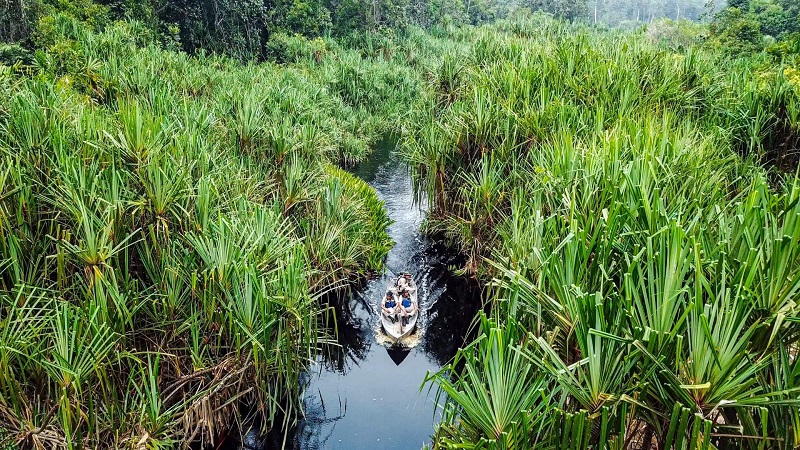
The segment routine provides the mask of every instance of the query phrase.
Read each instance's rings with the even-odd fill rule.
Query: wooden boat
[[[386,296],[381,299],[379,307],[380,320],[385,333],[396,343],[413,332],[416,326],[419,313],[418,294],[417,285],[409,274],[405,274],[390,282],[385,294],[391,292],[396,296],[398,305],[394,317],[390,317],[385,314],[381,306],[385,300]],[[410,291],[410,297],[415,309],[413,313],[404,318],[401,312],[400,303],[401,299],[397,295],[399,290],[398,281],[402,278],[404,278]]]

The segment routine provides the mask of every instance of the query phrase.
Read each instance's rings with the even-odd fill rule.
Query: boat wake
[[[391,337],[385,334],[382,328],[380,321],[376,321],[374,327],[375,339],[376,343],[386,348],[401,347],[408,349],[412,349],[422,342],[424,335],[424,325],[420,322],[418,322],[415,330],[410,334],[401,338],[397,342]]]

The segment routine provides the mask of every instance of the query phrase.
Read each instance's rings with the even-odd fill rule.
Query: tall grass
[[[433,199],[429,227],[450,237],[470,258],[464,270],[490,281],[491,315],[481,318],[477,340],[440,373],[428,376],[447,396],[444,421],[435,434],[436,448],[652,448],[720,448],[729,445],[750,448],[793,448],[798,446],[798,293],[800,289],[800,184],[793,159],[800,125],[796,119],[800,90],[782,78],[780,66],[765,69],[755,60],[728,61],[699,48],[676,54],[652,46],[638,35],[598,32],[547,21],[503,24],[467,31],[475,44],[463,46],[470,55],[457,73],[446,59],[435,85],[445,95],[407,138],[404,146],[418,189]]]

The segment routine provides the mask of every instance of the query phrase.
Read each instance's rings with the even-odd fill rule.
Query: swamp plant
[[[796,171],[797,107],[800,91],[775,69],[767,77],[756,59],[730,60],[696,47],[677,53],[654,46],[636,34],[598,31],[545,19],[541,22],[502,23],[469,31],[476,44],[467,47],[467,63],[453,76],[452,62],[444,61],[437,86],[450,96],[437,104],[406,139],[404,149],[418,189],[434,200],[428,229],[446,234],[470,258],[463,271],[489,281],[491,313],[478,319],[477,339],[448,366],[428,378],[446,394],[445,419],[435,435],[434,448],[729,448],[795,448],[799,438],[798,294],[800,290],[800,184]]]
[[[346,56],[287,66],[243,64],[220,57],[189,56],[137,42],[133,35],[136,24],[119,23],[97,34],[61,17],[62,44],[38,55],[44,64],[10,68],[0,79],[0,360],[0,436],[11,445],[29,448],[175,448],[194,442],[215,446],[234,426],[240,410],[260,413],[266,428],[287,428],[300,414],[301,375],[328,340],[325,308],[318,295],[380,269],[391,244],[386,231],[388,220],[381,201],[364,182],[334,165],[361,160],[367,147],[388,129],[395,106],[350,104],[330,77],[331,67],[348,64],[370,66],[340,48]],[[360,81],[374,92],[390,88],[370,78]],[[381,122],[361,119],[386,113]]]

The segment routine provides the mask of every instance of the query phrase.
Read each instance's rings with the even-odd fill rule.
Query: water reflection
[[[442,291],[437,293],[437,300],[431,303],[427,311],[426,335],[422,344],[427,355],[439,366],[447,364],[455,355],[458,349],[464,345],[465,340],[469,340],[468,333],[471,329],[472,322],[481,306],[481,291],[477,282],[455,277],[448,271],[448,267],[463,265],[464,261],[452,256],[448,256],[447,249],[441,243],[433,246],[429,251],[438,256],[437,261],[431,273],[436,274],[439,278],[433,285],[446,287]]]
[[[337,345],[327,346],[316,364],[310,369],[303,399],[306,415],[290,432],[261,447],[249,445],[260,441],[249,434],[242,443],[245,448],[278,448],[284,446],[295,449],[419,449],[429,438],[439,417],[434,392],[419,389],[427,373],[437,371],[455,355],[480,305],[480,291],[474,282],[452,275],[447,266],[460,264],[444,246],[423,236],[420,231],[426,205],[416,204],[407,168],[392,151],[394,146],[383,143],[370,160],[353,171],[374,187],[382,199],[393,222],[388,231],[396,244],[388,255],[386,273],[353,289],[349,296],[328,296],[325,300],[332,306],[328,326],[336,325]],[[410,272],[417,282],[421,312],[415,337],[420,345],[405,350],[389,349],[382,345],[377,309],[389,280],[404,272]]]
[[[354,364],[365,358],[368,353],[371,344],[370,335],[370,322],[364,318],[356,316],[350,306],[350,296],[330,295],[324,301],[330,306],[324,327],[333,335],[337,337],[336,345],[326,345],[323,349],[323,353],[320,361],[325,370],[334,371],[345,374],[349,365]]]

